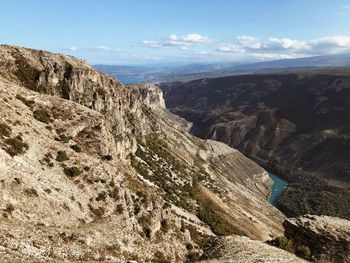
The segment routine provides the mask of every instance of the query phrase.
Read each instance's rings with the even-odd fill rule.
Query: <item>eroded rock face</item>
[[[198,139],[187,132],[189,126],[187,122],[165,110],[161,91],[153,85],[125,86],[116,80],[94,70],[84,62],[67,56],[22,48],[0,46],[0,179],[1,199],[0,254],[5,262],[18,259],[36,262],[58,261],[89,262],[108,260],[115,262],[130,260],[162,262],[184,262],[190,252],[201,253],[201,244],[209,237],[219,234],[242,234],[254,239],[265,240],[281,235],[284,216],[267,202],[267,196],[271,188],[271,180],[266,176],[266,171],[234,149],[220,143]]]
[[[283,224],[285,231],[285,236],[293,241],[294,243],[304,245],[309,247],[314,259],[321,262],[350,262],[350,221],[334,217],[322,216],[307,215],[294,218],[287,218]]]

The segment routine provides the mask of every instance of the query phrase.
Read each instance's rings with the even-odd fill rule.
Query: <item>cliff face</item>
[[[164,92],[167,107],[173,112],[193,123],[192,134],[202,138],[218,140],[236,148],[260,164],[283,177],[290,183],[278,202],[279,207],[289,216],[295,216],[305,214],[323,214],[350,219],[350,212],[348,204],[350,200],[350,178],[349,174],[350,154],[350,120],[349,116],[350,82],[349,71],[338,71],[309,72],[247,75],[196,80],[182,83],[164,83],[160,85]]]
[[[341,181],[343,185],[350,182],[349,172],[349,135],[350,131],[348,110],[350,110],[348,102],[350,97],[350,77],[348,73],[338,74],[330,72],[315,73],[281,74],[266,74],[237,76],[198,80],[182,83],[165,83],[161,85],[164,92],[167,106],[173,112],[194,123],[193,134],[204,138],[209,138],[225,142],[265,165],[282,170],[296,170],[301,168],[309,172],[314,172],[321,175],[327,179]]]
[[[284,216],[266,201],[272,183],[263,169],[237,151],[219,142],[198,139],[187,132],[189,126],[187,122],[165,110],[161,91],[153,85],[125,86],[113,78],[94,70],[84,62],[67,56],[40,51],[1,45],[0,50],[0,179],[1,194],[0,205],[2,220],[0,228],[0,254],[4,261],[19,259],[36,262],[52,260],[61,261],[82,261],[109,260],[115,262],[131,259],[158,262],[181,262],[191,255],[201,254],[202,244],[209,236],[239,234],[255,239],[265,240],[281,234]]]

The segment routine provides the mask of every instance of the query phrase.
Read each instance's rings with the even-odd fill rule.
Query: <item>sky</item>
[[[343,53],[350,52],[350,0],[144,0],[0,0],[0,43],[5,44],[22,46],[68,54],[84,59],[93,64],[138,64],[216,62],[247,62]]]

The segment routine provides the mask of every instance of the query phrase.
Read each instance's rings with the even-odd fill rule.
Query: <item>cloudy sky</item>
[[[86,59],[91,63],[122,64],[176,63],[208,62],[244,62],[345,53],[350,52],[350,0],[240,0],[101,0],[97,1],[69,0],[1,0],[0,11],[0,43],[23,46],[65,53]]]

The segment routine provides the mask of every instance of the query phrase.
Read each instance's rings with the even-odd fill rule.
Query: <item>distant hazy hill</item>
[[[311,69],[349,67],[350,65],[350,54],[341,54],[339,55],[331,55],[292,59],[287,59],[244,64],[234,63],[198,63],[183,65],[156,65],[140,66],[118,65],[94,65],[95,68],[100,71],[105,72],[110,75],[117,77],[126,83],[154,82],[165,81],[185,81],[203,78],[224,76],[242,74],[249,74],[267,72],[296,71]]]
[[[293,59],[287,59],[270,61],[234,66],[228,70],[256,70],[269,69],[304,68],[309,68],[332,67],[343,67],[350,66],[350,54],[340,54],[338,55],[330,55],[310,57]]]

